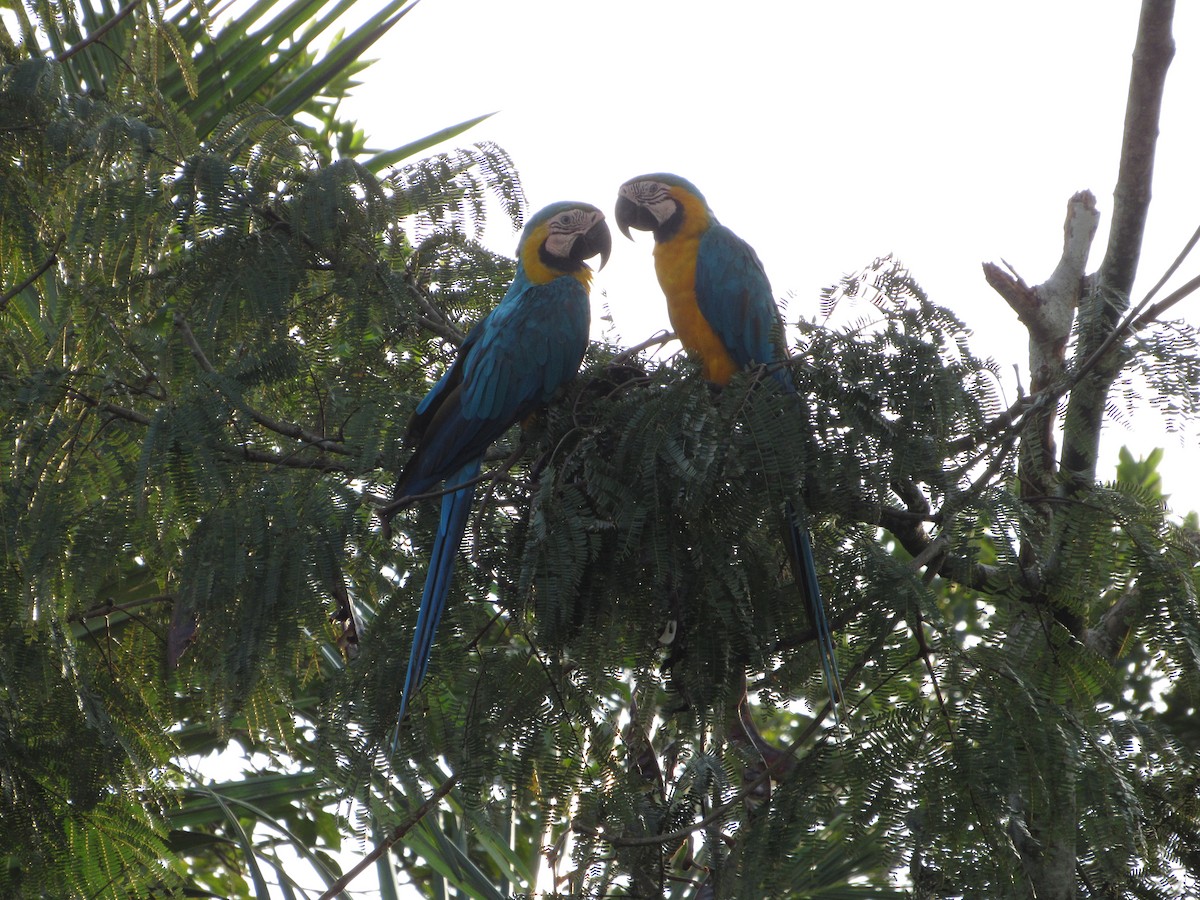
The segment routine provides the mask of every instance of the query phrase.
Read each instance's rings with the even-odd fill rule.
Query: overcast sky
[[[379,148],[393,147],[487,111],[497,114],[456,141],[495,140],[515,158],[533,210],[558,199],[586,199],[611,212],[617,186],[631,176],[665,169],[696,182],[721,220],[753,244],[793,315],[814,316],[820,289],[886,253],[900,257],[935,301],[951,308],[976,331],[975,351],[994,357],[1006,371],[1025,363],[1025,334],[1014,315],[981,278],[981,262],[1007,260],[1032,285],[1046,279],[1058,259],[1067,199],[1083,187],[1096,193],[1102,216],[1089,267],[1098,265],[1106,242],[1138,6],[1133,0],[967,4],[959,2],[733,3],[634,0],[582,4],[551,0],[423,0],[382,43],[348,107]],[[1144,294],[1200,222],[1196,158],[1200,57],[1200,10],[1181,2],[1176,19],[1177,54],[1168,79],[1151,216],[1137,288]],[[668,323],[651,265],[649,236],[632,243],[619,239],[611,263],[596,279],[593,309],[597,328],[606,307],[625,342],[637,342]],[[1164,474],[1177,508],[1200,508],[1180,438],[1164,434],[1159,416],[1147,410],[1131,433],[1111,425],[1104,444],[1109,459],[1124,442],[1141,454],[1160,444],[1168,449]],[[511,255],[516,237],[505,230],[492,232],[488,241]],[[1196,322],[1195,299],[1176,309]],[[1200,259],[1184,268],[1181,280],[1200,270]]]

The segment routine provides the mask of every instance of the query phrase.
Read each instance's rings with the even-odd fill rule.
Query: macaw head
[[[601,269],[606,264],[612,249],[611,235],[603,213],[595,206],[583,202],[563,201],[546,206],[527,221],[518,245],[518,257],[524,265],[527,273],[536,282],[547,281],[562,275],[591,276],[586,260],[599,254]]]
[[[631,237],[629,228],[653,232],[656,241],[668,240],[680,231],[686,222],[695,229],[702,230],[716,221],[704,197],[692,182],[670,173],[655,173],[630,179],[619,188],[615,217],[618,228],[627,237]]]

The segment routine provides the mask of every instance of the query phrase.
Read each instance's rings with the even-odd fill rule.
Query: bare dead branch
[[[1087,257],[1100,220],[1095,198],[1089,191],[1080,191],[1070,198],[1065,219],[1063,252],[1055,269],[1046,282],[1031,288],[1020,278],[991,263],[984,263],[984,277],[1015,311],[1029,333],[1030,390],[1035,395],[1061,382],[1064,369],[1066,348],[1080,299]],[[1024,493],[1045,494],[1053,477],[1057,452],[1054,437],[1055,414],[1053,404],[1043,404],[1027,417],[1022,429],[1020,481]]]

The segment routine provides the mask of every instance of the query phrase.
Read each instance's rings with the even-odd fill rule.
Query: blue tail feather
[[[397,722],[396,737],[406,712],[408,702],[419,688],[426,674],[436,632],[446,605],[454,569],[474,497],[473,483],[442,497],[441,515],[433,546],[416,625]],[[481,459],[469,463],[445,481],[448,487],[471,480],[481,471]]]
[[[824,680],[828,690],[835,722],[838,722],[838,708],[843,696],[831,631],[817,577],[809,531],[801,512],[788,500],[785,510],[787,540],[795,579],[800,587],[809,616],[813,623],[817,638],[818,652]]]

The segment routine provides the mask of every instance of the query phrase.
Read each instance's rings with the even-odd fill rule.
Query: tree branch
[[[67,621],[82,623],[89,619],[111,616],[115,613],[126,612],[146,605],[150,605],[174,602],[176,594],[162,594],[117,604],[110,601],[80,612],[68,616]]]
[[[232,447],[214,443],[217,449],[228,456],[241,458],[247,461],[296,468],[311,469],[353,475],[366,474],[349,465],[322,457],[314,458],[301,458],[291,454],[282,454],[258,449],[245,445],[239,445]],[[75,389],[71,389],[72,396],[89,405],[98,412],[105,413],[117,418],[143,426],[150,426],[152,418],[138,411],[105,401],[100,401]]]
[[[1055,270],[1045,282],[1030,289],[1019,276],[1010,275],[995,264],[985,263],[983,267],[986,280],[1003,297],[1026,327],[1029,335],[1030,392],[1035,396],[1063,382],[1066,348],[1081,295],[1087,259],[1099,222],[1095,198],[1089,191],[1080,191],[1069,200],[1064,227],[1063,251]],[[1043,404],[1023,422],[1020,450],[1019,481],[1023,495],[1047,495],[1054,475],[1057,452],[1054,438],[1055,408],[1053,404]]]
[[[610,365],[620,363],[636,356],[643,351],[652,347],[668,343],[678,337],[674,331],[661,330],[639,344],[624,349],[611,360]]]
[[[346,455],[353,455],[343,444],[326,437],[307,430],[296,424],[276,420],[253,408],[240,397],[231,397],[256,423],[275,433],[304,442],[325,451]],[[202,370],[212,376],[221,377],[207,358],[182,314],[176,313],[174,319],[175,326],[181,333]]]
[[[49,270],[58,260],[57,252],[53,252],[41,266],[20,282],[0,295],[0,311],[3,311],[7,304]]]
[[[1118,178],[1114,194],[1114,207],[1106,255],[1098,273],[1099,281],[1109,289],[1128,298],[1136,274],[1151,196],[1152,175],[1166,74],[1175,50],[1171,29],[1175,5],[1174,0],[1143,0],[1133,57]]]
[[[320,896],[317,900],[330,900],[342,892],[360,874],[386,852],[425,817],[453,788],[459,780],[459,775],[455,773],[449,776],[409,817],[395,827],[391,834],[382,841],[350,870],[335,882]]]
[[[1114,194],[1114,208],[1107,250],[1085,307],[1081,308],[1081,338],[1076,352],[1078,378],[1070,396],[1064,426],[1063,470],[1067,478],[1066,490],[1075,494],[1094,483],[1101,429],[1108,392],[1126,354],[1114,352],[1122,329],[1117,323],[1126,309],[1136,274],[1150,199],[1154,160],[1166,74],[1175,51],[1171,30],[1175,0],[1143,0],[1134,50],[1118,179]]]
[[[106,34],[126,18],[141,4],[143,0],[131,0],[108,20],[94,31],[86,36],[79,42],[66,50],[57,58],[57,62],[64,62],[92,44],[97,42]]]
[[[827,700],[823,707],[793,741],[781,749],[775,747],[772,760],[765,761],[759,774],[731,796],[729,800],[715,807],[706,815],[687,825],[666,833],[625,837],[573,821],[571,827],[573,831],[591,836],[614,846],[630,847],[664,845],[672,844],[727,818],[749,797],[770,780],[777,780],[784,772],[793,770],[795,766],[794,754],[816,731],[832,711],[832,704]],[[902,615],[896,612],[882,629],[870,648],[860,657],[849,673],[847,680],[855,678],[868,662],[879,659],[879,653],[891,632]]]
[[[1122,594],[1103,614],[1097,624],[1085,632],[1084,642],[1087,647],[1111,663],[1115,663],[1126,638],[1132,627],[1132,619],[1136,614],[1136,608],[1141,598],[1141,591],[1137,585],[1131,585]]]
[[[850,512],[855,521],[882,527],[895,537],[908,553],[916,559],[939,560],[939,573],[947,579],[969,588],[1002,594],[1010,592],[1022,582],[1020,574],[1002,567],[972,561],[968,557],[955,556],[943,551],[947,549],[939,544],[934,552],[928,549],[937,542],[924,527],[924,518],[891,507],[859,501]]]

